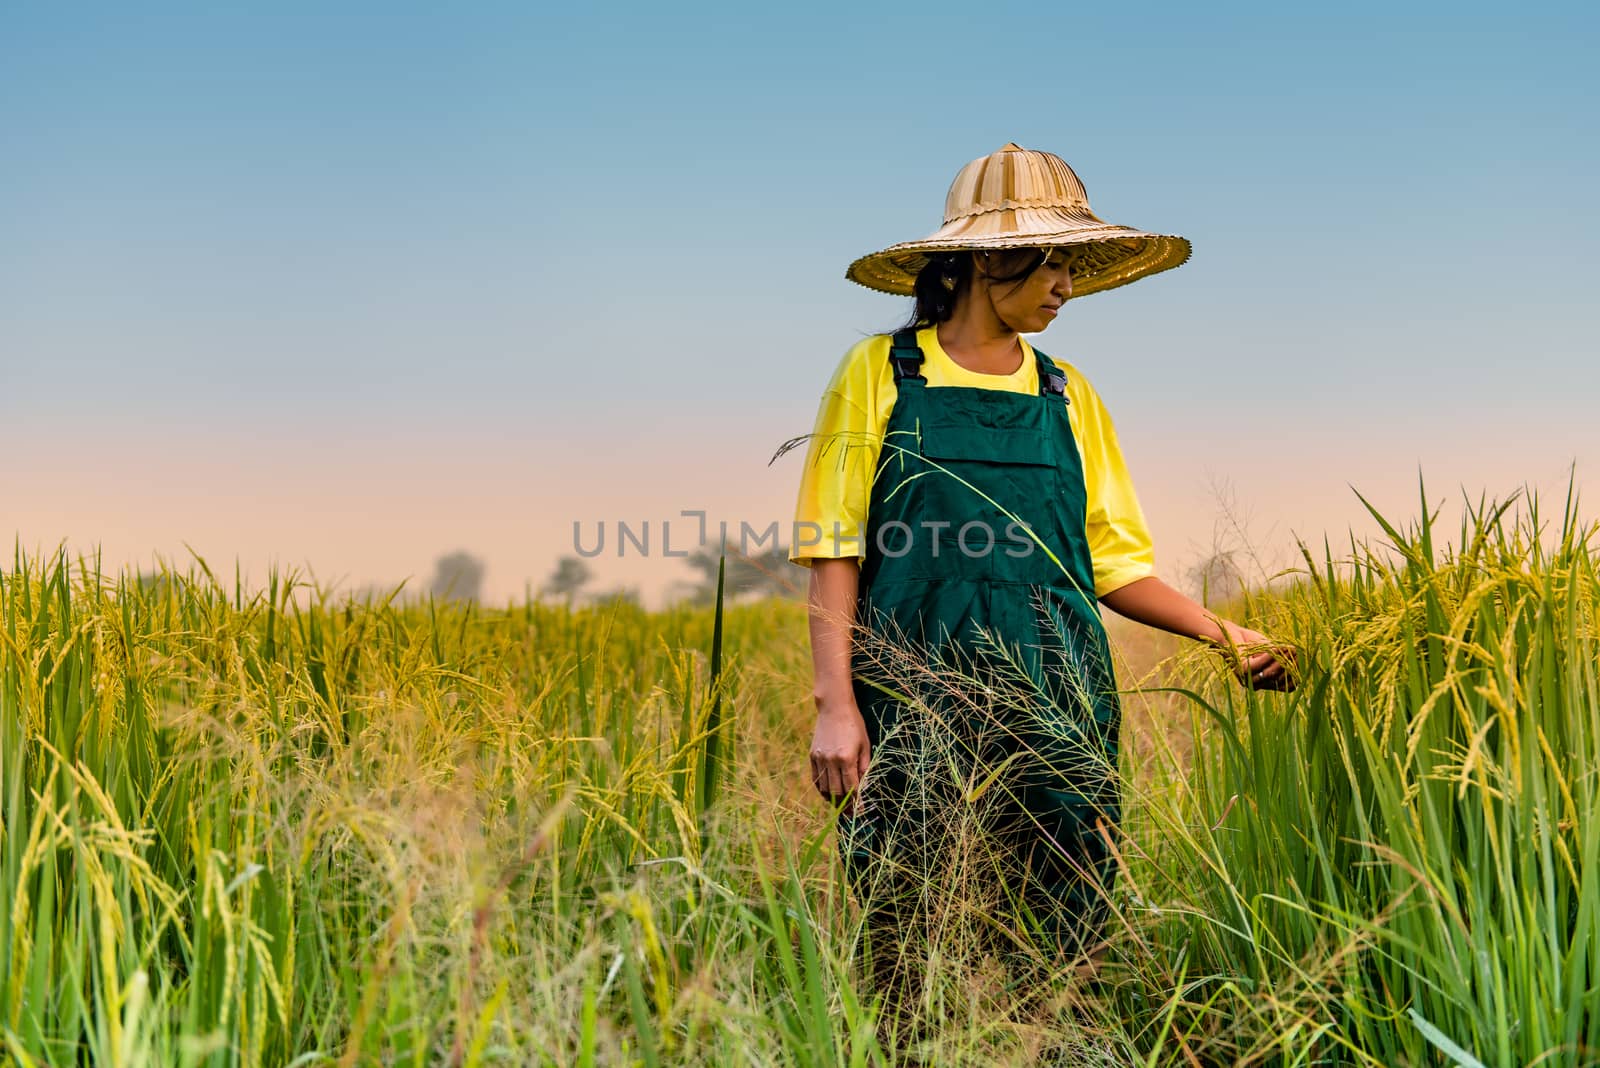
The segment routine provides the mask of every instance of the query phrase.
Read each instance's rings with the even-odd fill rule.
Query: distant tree
[[[594,594],[592,598],[592,603],[604,606],[626,604],[636,606],[641,604],[640,591],[635,587],[629,587],[619,586],[612,589]]]
[[[480,601],[482,581],[485,570],[483,562],[463,550],[440,557],[436,562],[434,576],[428,588],[437,600]]]
[[[787,547],[780,545],[753,555],[743,554],[735,543],[729,542],[720,549],[703,549],[690,554],[684,562],[699,575],[696,580],[678,585],[695,602],[708,603],[714,599],[719,565],[725,557],[724,592],[728,598],[744,595],[753,597],[792,596],[805,589],[806,569],[789,561]]]
[[[135,585],[144,593],[158,596],[164,594],[173,583],[171,573],[163,571],[138,573],[134,581]]]
[[[559,559],[555,568],[541,589],[541,593],[562,598],[570,605],[579,593],[592,579],[592,573],[587,563],[578,557],[567,556]]]
[[[1244,574],[1233,551],[1214,551],[1210,556],[1189,568],[1187,574],[1187,582],[1194,597],[1207,607],[1220,606],[1239,596],[1245,589]]]

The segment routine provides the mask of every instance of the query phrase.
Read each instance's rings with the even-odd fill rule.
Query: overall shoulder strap
[[[892,337],[889,359],[893,368],[897,386],[903,381],[908,379],[919,382],[925,382],[920,370],[924,356],[916,341],[916,329],[906,329],[896,332]]]
[[[1047,355],[1035,347],[1034,351],[1039,372],[1040,396],[1060,396],[1064,403],[1070,403],[1070,399],[1065,396],[1066,376]]]

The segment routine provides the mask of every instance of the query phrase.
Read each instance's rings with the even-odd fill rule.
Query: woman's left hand
[[[1219,644],[1220,651],[1232,660],[1235,676],[1246,688],[1285,692],[1292,691],[1296,684],[1293,674],[1295,651],[1293,646],[1275,642],[1262,633],[1226,620],[1217,620],[1225,633],[1225,640]],[[1228,644],[1229,639],[1236,650],[1230,650]]]
[[[1286,691],[1294,689],[1295,648],[1215,615],[1153,574],[1126,584],[1102,596],[1100,600],[1114,611],[1138,622],[1209,643],[1230,661],[1240,682],[1250,688]]]

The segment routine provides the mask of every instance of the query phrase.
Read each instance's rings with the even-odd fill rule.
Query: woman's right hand
[[[855,812],[855,792],[869,767],[870,745],[864,721],[852,693],[830,699],[816,698],[817,719],[810,751],[810,761],[813,783],[824,798],[834,803],[848,798],[848,811]]]

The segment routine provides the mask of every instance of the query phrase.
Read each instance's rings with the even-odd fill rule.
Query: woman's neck
[[[990,309],[976,309],[974,301],[961,301],[951,319],[937,325],[936,334],[940,346],[951,359],[965,369],[979,373],[1004,375],[1013,373],[1020,368],[1024,354],[1018,332],[1009,329]]]

